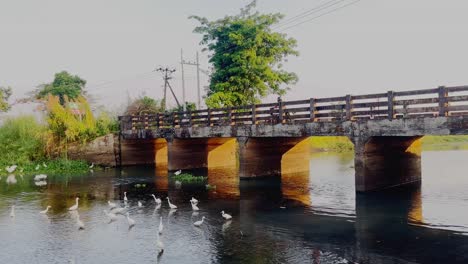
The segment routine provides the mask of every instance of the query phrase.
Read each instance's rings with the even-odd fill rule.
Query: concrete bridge
[[[162,113],[154,115],[128,116],[120,117],[121,131],[119,153],[119,164],[124,165],[151,164],[167,166],[169,170],[205,168],[209,166],[222,166],[227,163],[236,164],[241,178],[277,175],[309,169],[305,158],[309,156],[307,138],[317,136],[346,136],[353,142],[355,151],[355,167],[356,191],[361,192],[388,188],[421,181],[420,154],[421,150],[420,138],[426,135],[461,135],[468,134],[468,86],[442,87],[430,89],[360,95],[351,95],[329,98],[313,98],[295,101],[280,101],[273,103],[182,112]],[[293,166],[285,168],[285,160],[292,161]]]

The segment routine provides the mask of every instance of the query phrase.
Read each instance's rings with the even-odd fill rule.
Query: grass
[[[196,183],[203,182],[207,180],[207,177],[201,176],[197,176],[187,173],[182,173],[179,175],[173,175],[171,178],[182,183]]]
[[[86,161],[76,160],[54,159],[55,160],[50,160],[38,162],[32,162],[25,165],[19,165],[14,174],[31,175],[43,174],[60,175],[75,175],[84,174],[89,172],[89,165]],[[9,166],[13,164],[0,164],[0,176],[5,176],[9,174],[5,169],[6,166]]]

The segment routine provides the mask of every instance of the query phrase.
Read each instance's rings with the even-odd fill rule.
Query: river
[[[317,153],[310,156],[310,173],[285,175],[280,179],[238,181],[234,168],[213,168],[206,171],[208,182],[217,189],[206,190],[205,184],[184,184],[180,186],[169,180],[165,171],[147,167],[133,167],[116,170],[111,169],[78,176],[48,176],[45,186],[37,186],[32,177],[18,176],[0,179],[0,263],[245,263],[468,263],[468,151],[442,151],[438,152],[422,152],[422,186],[362,195],[354,192],[353,154]],[[136,221],[136,226],[129,230],[125,217],[119,215],[117,221],[110,223],[103,210],[108,209],[107,200],[113,201],[124,207],[123,194],[127,191],[129,216]],[[80,197],[78,213],[86,229],[78,230],[75,216],[66,209],[75,203],[75,197]],[[200,212],[193,212],[189,201],[192,196],[199,200]],[[162,208],[158,209],[150,193],[163,198]],[[177,211],[169,210],[166,200],[167,195],[178,207]],[[164,245],[165,251],[158,256],[156,242],[158,238]],[[233,216],[232,221],[225,221],[221,216],[222,209]],[[165,228],[159,239],[158,228],[160,216]],[[199,228],[192,223],[199,220],[206,216],[204,224]],[[38,213],[48,205],[53,207],[46,215]],[[10,217],[10,207],[15,204],[15,217]],[[137,201],[142,201],[144,207],[137,207]]]

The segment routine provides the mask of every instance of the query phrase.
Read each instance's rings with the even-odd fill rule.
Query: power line
[[[325,3],[318,5],[313,8],[299,14],[293,17],[281,22],[273,27],[272,29],[275,30],[279,28],[283,27],[300,20],[301,19],[307,17],[316,13],[345,1],[346,0],[332,0]]]
[[[166,110],[166,100],[167,88],[169,87],[170,90],[179,108],[181,107],[181,106],[171,86],[169,82],[170,79],[172,79],[171,75],[176,71],[175,69],[171,69],[167,67],[165,68],[164,68],[161,67],[154,70],[162,73],[164,82],[164,96],[162,108],[165,110]]]
[[[347,7],[357,3],[358,2],[362,0],[356,0],[354,1],[349,3],[345,5],[332,9],[327,12],[321,14],[312,18],[298,23],[280,30],[280,32],[283,32],[289,29],[296,27],[305,23],[309,22],[326,15]]]

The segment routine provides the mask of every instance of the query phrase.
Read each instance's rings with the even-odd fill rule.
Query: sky
[[[144,95],[161,99],[163,81],[160,74],[152,71],[157,67],[168,66],[177,69],[171,83],[178,97],[182,96],[180,64],[180,53],[183,48],[185,60],[194,60],[196,52],[202,49],[199,45],[201,36],[192,32],[198,22],[187,19],[192,14],[214,19],[238,13],[250,0],[174,0],[170,1],[154,0],[40,0],[0,0],[0,86],[12,86],[14,94],[12,100],[19,98],[42,83],[51,82],[55,72],[66,70],[87,80],[86,91],[96,99],[97,104],[103,105],[111,110],[121,110],[126,104],[129,96],[133,98]],[[284,100],[383,92],[436,87],[440,85],[468,85],[468,15],[468,0],[359,0],[343,0],[337,5],[306,17],[280,29],[297,40],[300,57],[291,57],[285,65],[287,69],[297,73],[299,81],[286,96]],[[287,19],[331,1],[327,0],[259,0],[258,7],[259,12],[279,12],[285,14]],[[187,101],[196,101],[196,72],[194,67],[186,66]],[[207,53],[200,53],[201,66],[204,70],[209,68]],[[16,106],[14,112],[30,111],[27,106]],[[202,73],[202,87],[208,84],[208,78]],[[276,97],[270,96],[263,101],[273,101]],[[350,5],[335,11],[331,8]],[[174,101],[170,98],[169,103],[174,105]],[[304,21],[301,25],[293,26]]]

